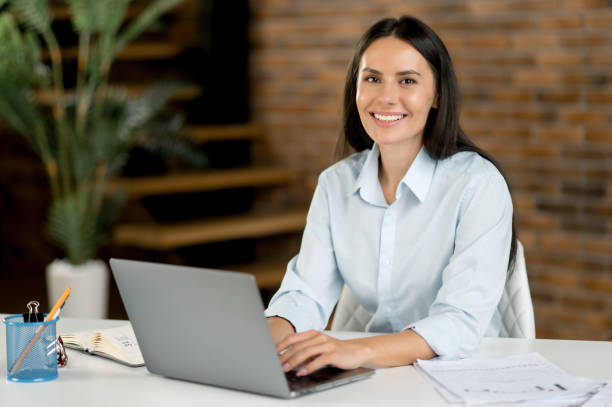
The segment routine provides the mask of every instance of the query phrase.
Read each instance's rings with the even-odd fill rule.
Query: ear
[[[432,108],[437,109],[438,109],[439,103],[439,97],[437,92],[434,98],[434,100],[432,104]]]

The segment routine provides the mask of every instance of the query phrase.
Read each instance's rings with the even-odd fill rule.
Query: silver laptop
[[[308,376],[298,377],[292,372],[286,375],[283,371],[263,311],[263,306],[254,276],[243,273],[115,259],[110,259],[110,265],[129,318],[132,324],[148,370],[153,373],[173,378],[285,398],[290,398],[363,379],[373,374],[375,370],[366,368],[343,370],[330,367],[322,369]]]

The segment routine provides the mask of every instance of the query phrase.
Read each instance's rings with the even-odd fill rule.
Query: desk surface
[[[168,379],[149,373],[145,367],[130,368],[103,358],[93,356],[69,349],[69,365],[59,370],[59,378],[53,381],[35,384],[10,382],[6,380],[5,328],[3,323],[0,332],[0,406],[11,406],[79,407],[116,406],[178,406],[189,405],[264,406],[287,405],[295,406],[310,405],[357,406],[394,405],[431,406],[449,406],[412,366],[378,369],[375,375],[364,381],[317,393],[293,400],[285,400],[204,385]],[[604,381],[612,379],[612,342],[552,340],[532,340],[497,338],[485,338],[475,357],[497,357],[514,354],[537,352],[570,373]],[[122,325],[127,321],[101,320],[63,319],[58,322],[58,332],[63,333]],[[340,337],[346,337],[350,333],[336,333]]]

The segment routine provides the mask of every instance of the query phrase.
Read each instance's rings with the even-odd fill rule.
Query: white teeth
[[[374,113],[375,114],[373,114],[376,119],[384,121],[394,121],[403,118],[403,115],[382,115]]]

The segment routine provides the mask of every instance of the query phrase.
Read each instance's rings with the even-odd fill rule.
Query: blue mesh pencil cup
[[[4,322],[6,326],[6,348],[7,376],[8,380],[18,382],[38,382],[51,380],[58,377],[57,366],[57,347],[56,326],[57,318],[46,322],[25,322],[22,314],[5,317]],[[22,356],[27,350],[27,356]]]

